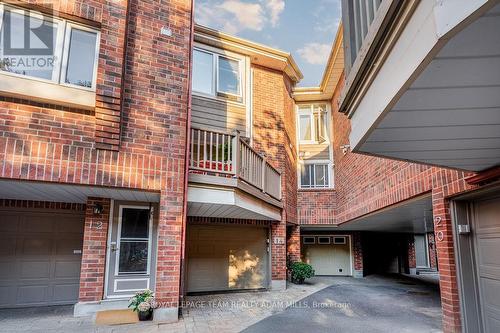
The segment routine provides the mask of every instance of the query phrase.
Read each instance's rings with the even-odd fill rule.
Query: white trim
[[[248,71],[246,57],[241,55],[211,47],[197,43],[193,48],[193,52],[196,51],[206,53],[212,55],[212,82],[211,93],[200,92],[193,89],[193,95],[214,99],[221,101],[225,101],[229,103],[234,103],[238,105],[246,105],[246,99],[245,93],[248,93]],[[226,92],[220,91],[218,86],[219,80],[219,57],[221,57],[238,62],[238,67],[239,93],[238,95]],[[230,96],[238,98],[236,101],[229,99]],[[242,77],[244,73],[246,77]]]
[[[316,238],[317,237],[308,235],[306,236],[302,236],[302,243],[306,245],[312,245],[316,244]],[[305,238],[312,238],[313,240],[313,242],[307,242],[306,243]]]
[[[96,91],[97,72],[98,66],[100,43],[100,31],[98,30],[87,27],[70,22],[67,22],[66,25],[62,61],[60,73],[60,77],[59,81],[61,85],[92,91]],[[69,60],[69,56],[71,44],[71,34],[73,30],[78,30],[92,33],[96,34],[96,41],[94,59],[92,79],[91,87],[86,87],[68,83],[66,83],[67,68]]]
[[[115,279],[114,282],[113,291],[114,293],[125,292],[133,292],[140,291],[144,290],[144,288],[136,289],[130,289],[118,290],[117,287],[118,282],[120,282],[127,281],[125,282],[132,281],[146,281],[146,289],[149,289],[150,285],[150,278],[139,278],[135,279]],[[124,297],[125,296],[119,295],[120,297]]]
[[[335,243],[332,243],[332,237],[327,235],[323,236],[317,236],[317,244],[320,245],[330,245]],[[322,238],[327,239],[327,242],[321,242],[320,239]]]
[[[108,290],[109,274],[109,270],[111,251],[111,247],[112,227],[113,223],[114,205],[114,199],[111,199],[110,206],[110,213],[108,223],[108,235],[107,239],[106,260],[105,268],[104,299],[108,298]]]
[[[121,238],[122,216],[123,208],[142,209],[146,209],[150,210],[151,206],[139,205],[119,205],[118,227],[116,237],[116,243],[117,248],[115,256],[115,270],[114,275],[115,277],[131,275],[150,275],[151,267],[151,263],[152,233],[153,219],[150,214],[149,218],[148,237],[148,253],[147,272],[134,272],[126,273],[122,272],[120,276],[119,267],[119,259]],[[147,240],[141,239],[142,242]]]
[[[341,236],[335,235],[331,237],[333,238],[333,240],[332,244],[337,245],[345,245],[347,241],[346,236]],[[335,238],[342,238],[343,240],[343,242],[337,242],[336,243]]]
[[[354,276],[354,272],[353,249],[353,239],[352,235],[346,234],[317,234],[313,234],[309,235],[304,235],[300,237],[316,237],[320,236],[327,237],[325,236],[336,237],[347,237],[349,240],[349,248],[350,254],[349,252],[350,260],[350,271],[348,275],[349,276]],[[303,242],[302,244],[307,245],[315,245],[313,244],[308,244]],[[344,244],[330,244],[333,245],[346,245]]]
[[[302,160],[299,164],[299,168],[297,168],[298,176],[298,184],[300,189],[305,189],[309,190],[316,189],[329,189],[333,188],[332,183],[332,173],[333,165],[331,161],[329,160]],[[301,172],[302,168],[306,165],[325,165],[327,166],[328,176],[328,185],[326,186],[316,186],[316,184],[311,184],[311,185],[307,187],[303,187],[302,182]]]
[[[89,91],[95,92],[96,88],[100,43],[100,31],[77,23],[45,14],[37,11],[10,5],[0,4],[0,33],[2,33],[3,16],[5,9],[16,14],[38,18],[42,17],[45,22],[50,22],[54,24],[56,29],[56,41],[54,47],[54,56],[56,60],[54,63],[54,67],[51,80],[32,76],[14,73],[6,71],[0,71],[1,74],[26,79],[59,85]],[[92,88],[64,83],[69,52],[69,41],[70,33],[73,28],[84,31],[90,31],[96,33],[96,49],[94,63]]]

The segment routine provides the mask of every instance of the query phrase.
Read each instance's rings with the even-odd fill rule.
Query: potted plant
[[[311,265],[308,264],[303,262],[294,262],[291,266],[291,276],[292,282],[298,284],[302,284],[305,280],[306,278],[310,278],[314,276],[314,271]]]
[[[137,312],[140,321],[145,321],[153,319],[152,318],[154,305],[154,301],[153,292],[148,289],[143,291],[136,293],[136,295],[130,299],[130,303],[128,307],[132,307],[133,311]]]

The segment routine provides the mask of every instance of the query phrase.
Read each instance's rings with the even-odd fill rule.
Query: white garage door
[[[477,266],[479,281],[481,308],[485,330],[485,332],[500,332],[500,198],[477,201],[475,206],[477,214],[475,222],[475,238],[477,258]]]
[[[268,266],[267,235],[267,228],[263,228],[248,226],[221,226],[189,225],[187,235],[187,292],[219,291],[230,290],[267,288],[269,270]]]
[[[74,304],[78,298],[84,219],[83,213],[41,210],[36,211],[0,209],[0,308],[68,304]]]
[[[339,237],[322,236],[318,237],[314,237],[314,244],[304,244],[304,253],[305,261],[311,265],[315,271],[315,275],[331,275],[348,276],[352,275],[351,265],[349,237],[345,236]]]

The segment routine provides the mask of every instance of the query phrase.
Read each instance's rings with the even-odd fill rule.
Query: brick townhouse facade
[[[444,331],[460,332],[464,313],[460,305],[454,214],[454,196],[489,187],[497,176],[410,162],[351,152],[352,121],[340,108],[346,83],[342,26],[337,34],[321,85],[313,88],[296,88],[302,76],[290,54],[193,24],[191,1],[166,0],[161,2],[139,1],[54,2],[50,7],[44,2],[18,2],[0,7],[1,14],[13,22],[32,10],[43,15],[59,40],[53,54],[62,56],[48,75],[0,71],[0,238],[8,246],[0,259],[12,273],[0,280],[0,307],[38,306],[76,303],[74,315],[84,315],[101,310],[126,307],[128,298],[137,290],[152,289],[162,308],[155,310],[155,321],[176,321],[183,296],[190,293],[255,289],[286,289],[287,262],[302,260],[310,262],[318,275],[346,275],[360,278],[371,273],[400,273],[439,272]],[[95,62],[89,62],[93,53],[78,59],[78,42],[95,51]],[[75,60],[88,67],[85,75],[74,67]]]

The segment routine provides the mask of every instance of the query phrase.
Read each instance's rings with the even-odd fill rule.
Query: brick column
[[[430,267],[433,268],[437,269],[437,264],[436,245],[434,233],[428,233],[428,247],[430,263]]]
[[[84,237],[82,251],[82,257],[80,279],[79,302],[99,301],[103,299],[105,272],[107,239],[110,209],[110,199],[100,198],[92,198],[88,197],[86,205],[86,211],[84,229]],[[100,204],[103,208],[103,214],[94,214],[93,209],[96,204]]]
[[[160,307],[155,310],[154,318],[155,322],[174,322],[178,320],[179,295],[181,258],[182,220],[182,197],[177,198],[174,193],[162,192],[161,195],[159,209],[159,218],[157,232],[157,255],[156,278],[155,296]]]
[[[448,333],[457,332],[461,332],[460,307],[456,271],[455,259],[453,241],[451,215],[450,216],[449,202],[445,199],[441,188],[435,188],[432,193],[433,205],[434,230],[438,260],[438,264],[440,269],[440,289],[443,319],[443,331]]]
[[[286,225],[284,221],[280,223],[272,224],[271,229],[271,277],[272,279],[271,284],[271,288],[275,290],[279,290],[286,289]],[[277,239],[281,239],[284,241],[283,244],[275,244]]]
[[[300,227],[301,226],[297,225],[287,227],[287,257],[288,261],[292,262],[301,261],[300,233]]]
[[[354,268],[353,277],[357,278],[361,278],[364,276],[363,265],[363,259],[362,240],[362,236],[360,232],[355,232],[352,236],[353,248],[354,264]]]
[[[416,275],[416,260],[415,245],[414,236],[413,234],[408,236],[408,265],[410,274],[415,275]]]

